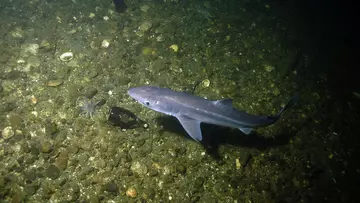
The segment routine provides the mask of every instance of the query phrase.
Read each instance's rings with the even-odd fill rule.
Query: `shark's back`
[[[186,116],[197,120],[201,122],[212,124],[220,125],[230,127],[235,127],[248,126],[248,123],[242,122],[243,119],[249,121],[251,126],[251,120],[258,121],[258,117],[246,113],[233,108],[231,99],[217,100],[210,100],[184,92],[176,92],[169,89],[164,89],[159,91],[159,95],[162,95],[162,102],[167,106],[172,106],[174,110],[170,115],[177,116]]]

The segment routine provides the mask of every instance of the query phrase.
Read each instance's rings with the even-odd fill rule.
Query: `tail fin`
[[[296,104],[296,103],[299,99],[299,95],[297,94],[295,95],[294,95],[282,109],[274,116],[273,117],[279,118],[284,111],[289,108],[290,108]]]

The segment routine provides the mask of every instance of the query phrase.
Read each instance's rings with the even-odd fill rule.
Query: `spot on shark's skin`
[[[284,111],[294,105],[298,99],[298,96],[294,96],[276,115],[270,116],[262,116],[252,115],[242,111],[239,111],[232,107],[232,99],[226,99],[213,101],[183,92],[177,92],[167,88],[156,87],[152,86],[143,86],[129,89],[128,94],[133,98],[148,108],[177,118],[187,133],[196,141],[202,141],[202,134],[200,126],[201,123],[205,123],[228,127],[237,128],[245,134],[250,134],[253,127],[260,127],[270,125],[276,122]]]

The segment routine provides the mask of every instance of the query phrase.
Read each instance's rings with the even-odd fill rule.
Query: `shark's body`
[[[277,121],[283,111],[294,104],[298,97],[295,97],[289,101],[287,105],[279,111],[279,113],[273,116],[260,116],[252,115],[242,111],[237,110],[233,108],[231,99],[217,100],[213,101],[209,100],[183,92],[177,92],[167,88],[148,86],[143,86],[129,89],[128,93],[133,98],[145,106],[153,110],[176,117],[189,135],[194,139],[198,141],[202,141],[202,135],[200,125],[201,122],[205,123],[228,127],[236,128],[240,129],[243,133],[248,134],[251,132],[252,128],[257,127],[271,125]]]

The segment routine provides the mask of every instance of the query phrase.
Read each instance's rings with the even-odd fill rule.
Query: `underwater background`
[[[243,202],[247,203],[284,202],[359,202],[359,179],[360,91],[356,45],[356,8],[333,1],[248,0],[49,0],[0,0],[0,202],[208,202]],[[294,107],[285,112],[275,125],[257,129],[249,137],[236,129],[207,125],[201,125],[206,143],[196,142],[189,137],[177,120],[143,107],[126,94],[129,88],[144,85],[167,87],[177,91],[184,91],[213,100],[231,98],[236,108],[257,115],[274,115],[293,95],[298,94],[300,99]]]

